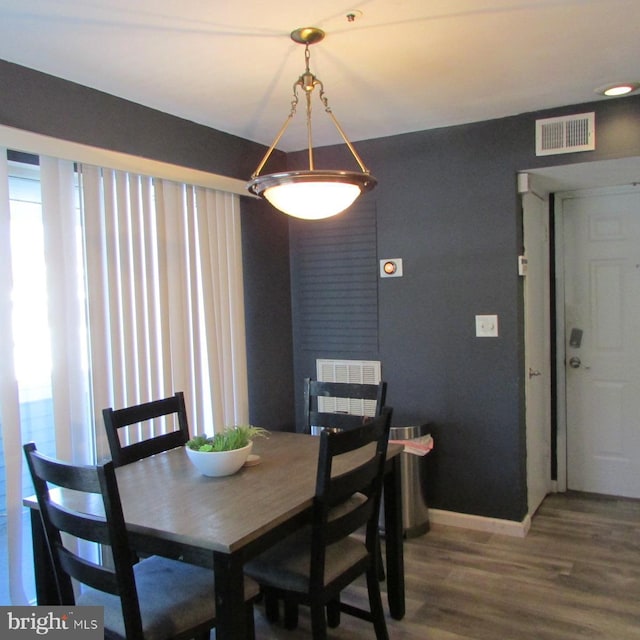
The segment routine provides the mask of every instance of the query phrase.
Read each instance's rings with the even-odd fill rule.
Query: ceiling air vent
[[[595,150],[595,112],[536,120],[536,155],[538,156]]]

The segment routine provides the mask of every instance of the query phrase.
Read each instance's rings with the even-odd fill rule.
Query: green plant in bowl
[[[214,452],[231,451],[245,447],[256,437],[267,437],[269,432],[263,428],[250,425],[238,425],[230,427],[226,427],[221,431],[210,437],[203,435],[192,438],[185,444],[191,450],[202,452]]]

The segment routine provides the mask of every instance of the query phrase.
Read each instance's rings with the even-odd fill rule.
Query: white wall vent
[[[536,155],[540,156],[576,152],[595,150],[595,112],[536,120]]]
[[[323,381],[368,384],[378,384],[381,380],[381,361],[316,359],[317,379]],[[319,404],[319,411],[331,413],[342,412],[356,415],[375,416],[376,400],[366,400],[323,398],[318,398]]]

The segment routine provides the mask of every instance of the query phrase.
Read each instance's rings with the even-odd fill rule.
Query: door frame
[[[541,503],[539,489],[544,491],[546,496],[555,490],[552,478],[553,461],[552,457],[553,449],[552,440],[553,436],[552,407],[553,398],[552,385],[554,364],[551,348],[551,269],[553,262],[553,249],[551,241],[551,209],[548,192],[539,184],[536,177],[521,173],[518,177],[518,190],[521,197],[521,207],[524,251],[525,257],[533,252],[527,249],[529,245],[526,230],[525,216],[532,211],[527,209],[526,197],[530,196],[537,201],[544,216],[548,251],[546,258],[547,264],[543,267],[549,280],[544,293],[545,317],[542,325],[536,328],[543,338],[547,352],[543,362],[538,361],[540,354],[536,355],[533,363],[548,381],[548,386],[538,387],[538,394],[533,394],[530,367],[532,363],[530,349],[534,348],[529,339],[530,332],[529,325],[534,319],[530,314],[530,299],[526,279],[523,285],[524,300],[525,372],[525,425],[527,446],[532,436],[539,445],[541,439],[532,435],[534,429],[544,429],[548,431],[544,439],[548,442],[548,449],[545,453],[546,461],[545,478],[542,477],[540,465],[534,463],[531,452],[527,449],[527,510],[529,517],[533,516]],[[532,413],[537,413],[545,419],[543,424],[531,424]],[[536,493],[532,496],[532,488],[529,484],[533,472],[536,483]],[[530,411],[530,403],[532,399],[536,401],[537,410]],[[533,450],[533,457],[537,459],[539,453],[544,447]],[[530,262],[527,268],[531,268],[534,263]],[[536,499],[533,505],[531,497]]]
[[[554,199],[553,223],[554,227],[554,245],[553,252],[555,279],[555,357],[556,379],[555,391],[556,421],[556,470],[555,491],[560,492],[567,492],[567,421],[566,376],[565,291],[564,265],[565,261],[564,242],[564,221],[562,207],[563,195],[559,192]]]

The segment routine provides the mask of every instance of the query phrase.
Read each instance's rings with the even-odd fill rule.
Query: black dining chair
[[[366,425],[342,432],[321,431],[315,493],[311,524],[302,530],[292,534],[244,565],[246,574],[260,584],[264,594],[271,593],[284,600],[289,613],[284,626],[295,627],[298,619],[292,619],[291,612],[297,613],[298,604],[310,605],[313,640],[325,640],[327,633],[327,611],[330,626],[338,626],[341,611],[373,622],[377,640],[387,640],[388,636],[381,598],[376,562],[378,531],[378,517],[392,410],[384,407],[381,414]],[[362,574],[366,574],[369,607],[368,611],[340,600],[343,590]],[[357,456],[357,462],[348,464],[344,457],[338,462],[337,457],[347,453]],[[351,535],[364,526],[365,536]],[[355,493],[360,499],[352,500]]]
[[[59,605],[90,605],[104,607],[105,638],[136,640],[180,640],[190,638],[208,639],[216,620],[213,570],[157,556],[151,556],[137,563],[131,551],[129,536],[126,527],[113,462],[98,466],[76,466],[45,456],[38,452],[34,443],[24,444],[24,450],[34,486],[58,592]],[[245,584],[247,627],[252,638],[254,633],[252,600],[259,595],[259,586],[247,578]],[[111,559],[102,563],[82,556],[73,543],[79,539],[99,543],[101,556]],[[62,505],[51,490],[58,487],[83,493],[87,501],[75,497]],[[102,505],[104,515],[88,515],[85,504]],[[77,599],[74,593],[72,578],[85,585]]]
[[[305,377],[304,384],[304,412],[303,431],[317,436],[322,429],[341,430],[349,430],[367,423],[373,416],[380,416],[386,399],[387,384],[384,380],[377,383],[351,383],[320,381]],[[381,550],[377,553],[378,559],[378,574],[381,581],[385,579],[385,570]],[[323,399],[329,399],[331,412],[323,405]],[[270,613],[273,612],[273,606],[270,602]]]
[[[378,383],[347,383],[320,381],[305,377],[304,384],[304,416],[302,428],[304,433],[312,433],[316,435],[323,428],[344,430],[360,426],[371,417],[380,415],[386,399],[386,382],[382,381]],[[328,399],[331,405],[330,410],[322,406]]]
[[[188,422],[183,392],[176,392],[173,396],[119,409],[107,408],[102,412],[112,460],[115,468],[164,451],[184,445],[190,439]],[[134,442],[126,442],[132,436],[129,427],[164,419],[170,430],[158,435],[151,434],[151,429],[146,430],[150,435],[144,435],[144,429],[139,429],[133,438]]]

